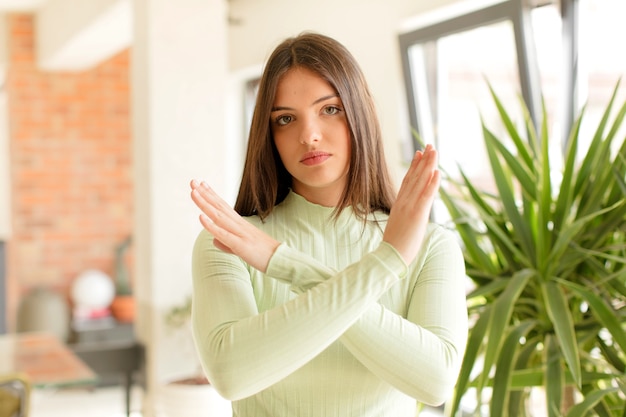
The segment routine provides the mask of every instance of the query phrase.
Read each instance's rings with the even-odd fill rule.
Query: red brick
[[[130,110],[130,62],[128,49],[93,69],[80,73],[58,73],[41,71],[36,66],[34,20],[32,15],[13,14],[7,16],[8,34],[8,68],[6,88],[8,94],[9,130],[13,234],[7,245],[8,315],[11,329],[19,298],[31,288],[40,285],[52,287],[67,295],[73,279],[83,270],[94,267],[112,275],[114,268],[114,247],[132,233],[133,204],[132,149]],[[133,262],[131,253],[128,262]]]

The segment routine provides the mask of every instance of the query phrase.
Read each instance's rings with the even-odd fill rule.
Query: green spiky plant
[[[583,111],[573,127],[562,156],[560,184],[554,184],[554,161],[550,161],[547,112],[544,105],[542,125],[535,129],[523,104],[524,128],[518,129],[491,87],[489,87],[507,135],[499,139],[483,124],[484,139],[496,188],[495,194],[477,189],[461,169],[461,180],[444,179],[441,195],[462,242],[468,275],[477,286],[467,297],[472,322],[468,343],[454,396],[446,407],[446,415],[459,416],[463,395],[475,395],[478,406],[474,414],[496,417],[533,415],[527,403],[531,389],[541,389],[545,397],[545,416],[626,416],[626,334],[623,323],[626,316],[626,140],[616,137],[626,112],[626,103],[617,109],[616,116],[610,116],[617,92],[616,88],[588,148],[579,150],[579,135]]]

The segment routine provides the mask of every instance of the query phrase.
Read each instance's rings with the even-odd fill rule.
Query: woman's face
[[[270,118],[270,123],[274,141],[284,166],[293,178],[292,187],[295,192],[314,203],[330,207],[336,206],[346,186],[351,151],[351,146],[349,128],[341,99],[331,85],[315,73],[303,68],[293,68],[284,74],[278,83]]]

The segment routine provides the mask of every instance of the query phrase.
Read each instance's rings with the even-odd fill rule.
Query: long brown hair
[[[250,130],[246,159],[238,196],[235,205],[235,210],[242,216],[257,215],[264,219],[288,194],[292,179],[282,162],[275,146],[270,127],[270,115],[278,83],[282,75],[293,67],[305,68],[321,76],[335,89],[342,101],[349,127],[352,152],[346,187],[335,210],[335,216],[350,205],[356,214],[365,221],[369,213],[380,210],[389,213],[395,197],[384,155],[381,131],[373,100],[361,69],[351,53],[339,42],[322,34],[305,33],[286,39],[273,51],[266,65],[260,82]]]

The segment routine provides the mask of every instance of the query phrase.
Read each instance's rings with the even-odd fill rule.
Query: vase
[[[131,295],[116,295],[113,300],[110,306],[111,313],[115,319],[119,322],[126,323],[130,323],[134,321],[135,315],[135,298]]]
[[[25,296],[22,300],[18,308],[17,317],[17,332],[42,331],[49,332],[55,334],[63,343],[68,340],[70,329],[70,311],[68,303],[64,297],[59,293],[53,290],[44,288],[36,288]]]

